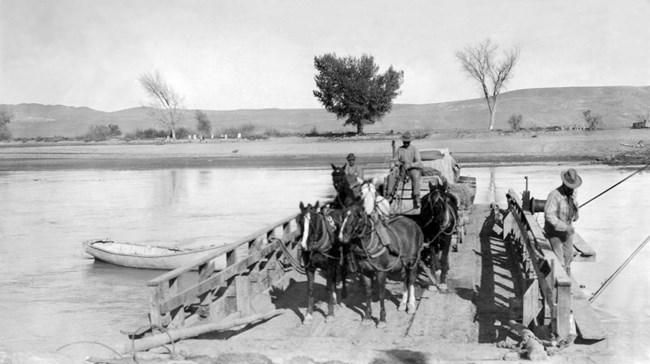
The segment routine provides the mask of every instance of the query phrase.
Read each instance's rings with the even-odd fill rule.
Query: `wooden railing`
[[[148,282],[150,301],[150,312],[149,317],[152,328],[159,330],[166,327],[182,327],[188,319],[208,319],[217,320],[236,313],[242,317],[250,315],[252,310],[253,298],[273,287],[281,286],[288,283],[286,277],[294,274],[287,258],[277,244],[284,243],[290,253],[296,256],[299,232],[295,214],[245,237],[217,251],[186,266],[174,270],[157,277]],[[225,258],[226,263],[224,270],[216,271],[215,260]],[[198,280],[195,271],[198,267]]]
[[[561,338],[568,337],[570,326],[571,302],[571,279],[562,266],[561,262],[553,251],[549,241],[545,237],[537,221],[531,212],[523,209],[522,201],[514,190],[510,189],[508,193],[508,213],[504,220],[503,238],[511,243],[518,256],[523,277],[522,324],[527,326],[535,319],[541,317],[550,318],[551,329]],[[540,293],[543,301],[540,305]],[[549,311],[541,312],[545,308]]]

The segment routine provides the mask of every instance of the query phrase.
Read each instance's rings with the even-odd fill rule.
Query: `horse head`
[[[343,243],[349,243],[354,238],[362,236],[368,220],[367,216],[362,205],[358,203],[355,203],[348,207],[343,214],[343,220],[339,229],[338,239]]]
[[[449,193],[449,186],[445,177],[438,177],[435,183],[429,182],[429,193],[422,198],[422,205],[420,213],[420,221],[424,222],[423,227],[427,227],[433,224],[438,225],[441,230],[446,230],[455,223],[456,211],[456,206],[455,199]]]
[[[297,218],[298,226],[300,230],[302,236],[300,244],[304,251],[308,251],[309,247],[308,243],[310,240],[310,236],[317,236],[320,225],[317,220],[317,214],[319,207],[319,201],[313,206],[309,203],[306,207],[301,200],[299,205],[300,211],[301,211]]]
[[[356,201],[359,197],[360,193],[357,187],[359,184],[355,177],[347,175],[345,171],[345,166],[338,167],[333,164],[331,164],[333,170],[332,173],[332,179],[334,187],[337,192],[337,196],[336,199],[340,207],[347,207]]]

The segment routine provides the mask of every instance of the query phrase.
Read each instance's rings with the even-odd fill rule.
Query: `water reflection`
[[[146,321],[147,305],[146,282],[160,272],[120,268],[95,262],[84,255],[80,247],[83,240],[110,237],[116,240],[182,246],[194,246],[227,243],[296,212],[300,201],[311,202],[332,198],[331,170],[234,169],[181,169],[177,170],[109,171],[102,170],[7,172],[0,174],[0,260],[0,322],[4,323],[0,337],[0,350],[54,349],[70,342],[91,338],[109,343],[124,339],[119,330],[132,329]],[[581,209],[577,230],[596,249],[598,256],[596,263],[574,263],[574,275],[592,293],[629,256],[650,231],[647,224],[650,199],[646,191],[650,178],[648,173],[641,173]],[[650,355],[638,352],[633,335],[650,338],[650,303],[645,298],[650,294],[649,249],[641,252],[597,301],[596,307],[612,335],[611,345],[633,351],[635,357],[650,359]],[[560,184],[560,172],[567,167],[561,164],[527,167],[464,168],[462,174],[477,177],[476,203],[496,202],[506,208],[505,194],[510,187],[520,192],[525,188],[524,175],[529,176],[529,187],[532,196],[544,199],[550,190]],[[579,201],[584,202],[629,175],[634,170],[593,166],[580,166],[583,184],[579,191]],[[384,170],[366,170],[366,177],[383,177]]]

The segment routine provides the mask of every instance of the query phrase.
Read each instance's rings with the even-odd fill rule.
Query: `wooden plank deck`
[[[494,248],[492,237],[486,229],[486,220],[490,210],[488,205],[474,205],[472,211],[465,242],[459,246],[459,251],[450,253],[450,267],[447,293],[427,289],[428,280],[423,273],[416,288],[418,307],[415,314],[396,311],[402,292],[402,283],[389,280],[387,286],[390,293],[386,299],[387,327],[382,329],[361,323],[361,310],[364,300],[364,295],[355,274],[350,274],[349,295],[335,311],[335,318],[326,322],[323,314],[327,309],[324,277],[317,274],[315,293],[316,309],[311,323],[303,324],[307,300],[307,286],[304,275],[293,278],[284,292],[277,294],[273,291],[252,296],[251,309],[253,313],[270,303],[276,308],[286,308],[292,311],[258,325],[183,341],[195,354],[212,347],[219,347],[221,351],[238,351],[243,347],[255,346],[255,351],[280,361],[298,355],[306,355],[317,361],[338,360],[345,362],[355,362],[354,358],[365,357],[359,362],[372,362],[368,357],[379,358],[387,352],[410,352],[420,358],[435,358],[439,355],[447,360],[501,360],[508,350],[497,348],[494,344],[498,337],[485,333],[494,333],[498,326],[495,321],[508,319],[507,299],[497,292],[505,285],[502,281],[495,282],[493,264],[501,259],[500,255],[485,252]],[[373,318],[378,318],[379,303],[374,289]],[[477,307],[476,302],[484,302],[486,307]],[[507,269],[499,272],[499,278],[507,273]],[[488,263],[482,263],[482,256],[487,257]],[[489,264],[491,269],[485,269],[484,264]]]

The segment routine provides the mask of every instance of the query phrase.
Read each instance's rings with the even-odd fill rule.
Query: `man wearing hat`
[[[347,176],[352,176],[358,179],[362,179],[363,181],[363,170],[357,165],[355,165],[356,160],[356,156],[352,153],[347,154],[347,162],[344,168],[345,168],[345,172]]]
[[[405,132],[402,136],[403,145],[397,148],[395,156],[396,162],[399,165],[403,166],[410,177],[412,182],[412,188],[413,208],[419,208],[421,170],[422,166],[421,156],[419,151],[415,146],[411,145],[412,137],[410,132]],[[389,184],[388,189],[390,192],[392,183],[397,183],[397,181],[393,181]]]
[[[573,236],[575,232],[572,223],[578,219],[578,203],[576,199],[577,195],[576,189],[582,184],[582,180],[575,169],[571,169],[561,172],[562,185],[549,193],[545,206],[544,213],[545,221],[544,230],[546,235],[550,242],[555,253],[561,261],[568,275],[570,275],[570,266],[573,256]]]

